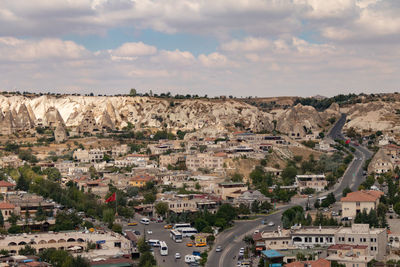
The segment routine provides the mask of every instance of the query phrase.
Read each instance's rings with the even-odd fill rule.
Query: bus
[[[198,233],[198,231],[194,228],[189,227],[187,228],[181,228],[178,230],[182,233],[182,237],[190,237]]]
[[[182,242],[182,233],[177,230],[171,230],[170,232],[170,236],[172,239],[173,240],[178,243],[178,242]]]
[[[191,226],[191,224],[189,223],[177,223],[179,224],[175,224],[173,227],[174,230],[178,230],[182,228],[190,228]]]
[[[167,245],[165,241],[160,241],[160,252],[161,256],[167,256],[168,254],[168,249]]]

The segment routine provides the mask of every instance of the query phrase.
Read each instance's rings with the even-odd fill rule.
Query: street
[[[281,214],[287,209],[293,206],[298,205],[305,207],[307,203],[307,199],[300,199],[295,203],[291,203],[278,209],[278,211],[271,215],[264,216],[256,220],[244,222],[237,222],[234,227],[220,234],[216,240],[214,247],[220,245],[223,249],[222,253],[216,253],[214,249],[209,254],[207,266],[211,267],[222,266],[236,266],[237,261],[236,258],[241,247],[245,247],[245,243],[242,241],[244,236],[253,234],[255,230],[276,230],[278,225],[282,226],[281,221]],[[349,165],[340,181],[330,190],[317,196],[320,197],[333,192],[337,200],[341,198],[343,189],[349,187],[352,191],[356,191],[359,185],[364,181],[363,170],[363,166],[366,160],[372,156],[372,152],[361,146],[353,146],[356,150],[354,154],[354,159]],[[344,113],[332,128],[328,135],[328,138],[337,139],[343,139],[342,128],[346,121],[346,117]],[[272,221],[275,223],[275,227],[269,227],[261,224],[262,219],[268,222]],[[309,199],[309,203],[313,204],[317,197],[315,196]]]
[[[139,214],[135,214],[135,218],[134,221],[138,222],[138,225],[134,226],[124,226],[122,230],[137,230],[141,233],[140,237],[143,237],[145,234],[146,240],[153,239],[166,242],[168,247],[168,256],[161,256],[160,253],[159,248],[154,248],[154,255],[157,261],[158,266],[163,267],[174,267],[189,266],[184,261],[185,255],[194,253],[192,251],[197,251],[204,252],[208,247],[187,247],[186,243],[191,241],[191,239],[187,237],[183,238],[182,243],[177,243],[171,239],[170,234],[170,229],[164,229],[165,223],[160,223],[152,222],[148,225],[146,225],[139,223],[140,220],[143,216]],[[175,255],[177,252],[181,254],[181,259],[175,259]],[[147,234],[148,229],[152,231],[152,234]]]

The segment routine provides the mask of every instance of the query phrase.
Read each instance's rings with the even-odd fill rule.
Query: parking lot
[[[138,219],[134,220],[139,224],[135,226],[129,226],[125,225],[123,230],[136,230],[140,231],[142,237],[145,235],[146,240],[155,239],[166,242],[168,247],[168,256],[161,256],[158,248],[154,248],[154,255],[157,260],[158,266],[165,267],[171,267],[188,266],[184,260],[185,255],[194,253],[192,251],[198,251],[203,252],[209,247],[187,247],[186,244],[192,240],[187,237],[183,239],[182,243],[177,243],[170,238],[170,229],[164,229],[165,223],[160,223],[152,222],[148,225],[144,225],[140,223],[140,215]],[[181,259],[175,259],[175,253],[181,253]],[[146,233],[151,229],[152,234]]]

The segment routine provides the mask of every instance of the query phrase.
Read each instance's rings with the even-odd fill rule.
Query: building
[[[257,233],[253,235],[253,239],[255,242],[256,251],[260,251],[268,249],[280,250],[289,249],[293,248],[292,242],[290,234],[291,234],[291,231],[286,229],[282,229],[282,231],[279,227],[277,231],[264,231]]]
[[[257,190],[249,190],[244,192],[236,198],[233,199],[233,202],[234,206],[238,207],[241,204],[243,204],[249,207],[251,206],[251,204],[255,201],[259,201],[257,202],[262,203],[266,201],[270,202],[270,198],[267,197]]]
[[[160,167],[167,167],[170,165],[175,165],[180,162],[185,162],[185,155],[180,153],[175,153],[171,154],[165,155],[160,155],[159,160]]]
[[[283,262],[284,255],[275,250],[265,250],[261,252],[261,256],[268,260],[271,266],[277,267],[282,266]]]
[[[325,259],[321,258],[320,259],[312,261],[297,261],[285,264],[284,266],[287,267],[329,267],[331,266],[331,262]]]
[[[341,198],[342,210],[342,217],[355,217],[357,213],[361,212],[365,209],[368,213],[372,209],[376,209],[378,206],[380,197],[384,194],[383,192],[374,190],[363,190],[349,193],[344,197]]]
[[[59,170],[61,174],[66,174],[70,173],[70,168],[76,167],[77,163],[70,161],[62,161],[60,162],[56,162],[54,166],[56,168]]]
[[[147,182],[153,181],[155,177],[154,176],[146,175],[138,175],[134,177],[132,177],[129,181],[129,185],[135,187],[143,187],[145,186]]]
[[[113,146],[111,152],[113,158],[125,155],[129,152],[129,148],[127,144],[123,144],[118,146]]]
[[[327,255],[326,259],[330,261],[335,261],[339,263],[339,264],[343,264],[347,267],[351,267],[355,266],[362,267],[367,267],[369,262],[375,258],[369,255],[368,246],[364,245],[353,245],[341,244],[337,244],[329,247],[327,251]]]
[[[328,184],[328,183],[325,178],[325,175],[321,174],[323,175],[296,175],[295,180],[295,186],[297,186],[300,191],[302,191],[307,188],[311,188],[318,192],[324,191]]]
[[[5,156],[0,158],[0,167],[3,168],[17,168],[21,166],[22,166],[23,163],[21,159],[16,155],[11,155],[9,156]]]
[[[7,221],[11,214],[14,213],[15,209],[15,205],[12,204],[7,202],[0,202],[0,211],[2,214],[5,222],[6,221]]]
[[[323,227],[302,227],[296,230],[291,233],[292,244],[297,247],[304,248],[311,248],[317,246],[323,247],[327,247],[336,244],[335,235],[339,228],[340,227]]]
[[[175,212],[173,213],[179,214],[185,212],[196,212],[200,210],[206,210],[211,213],[215,213],[221,201],[217,198],[213,198],[208,195],[183,194],[182,194],[177,194],[167,198],[161,198],[163,202],[167,203],[170,211]]]
[[[191,155],[187,155],[186,158],[186,165],[187,169],[194,171],[198,170],[199,168],[206,169],[215,170],[222,169],[223,167],[224,160],[224,156],[221,156],[213,154],[209,154],[199,153],[200,154]]]
[[[15,184],[2,180],[0,180],[0,193],[3,194],[13,190],[15,186]]]
[[[7,201],[15,206],[14,213],[25,219],[27,212],[31,215],[28,217],[34,217],[40,206],[45,212],[49,213],[55,209],[55,203],[44,200],[44,198],[40,196],[20,191],[19,192],[15,191],[16,192],[8,192],[6,196]]]
[[[100,149],[96,149],[86,150],[79,149],[75,151],[74,150],[73,156],[74,160],[75,160],[86,163],[93,162],[95,162],[103,160],[104,156],[105,150]]]
[[[223,183],[219,183],[215,193],[219,195],[220,195],[223,200],[232,200],[236,198],[242,194],[243,192],[248,191],[248,188],[246,184],[241,182],[221,182]]]
[[[335,234],[335,238],[336,244],[343,245],[356,245],[367,246],[368,254],[369,256],[373,256],[376,260],[382,260],[386,254],[386,249],[388,240],[387,237],[387,232],[385,228],[374,228],[370,229],[368,224],[354,224],[350,227],[344,227],[338,230]]]
[[[51,248],[65,250],[72,250],[72,248],[82,250],[86,248],[89,242],[96,244],[96,251],[100,249],[103,256],[108,254],[115,255],[119,253],[128,254],[131,252],[131,245],[130,241],[121,235],[111,232],[96,232],[92,233],[79,231],[80,232],[44,233],[40,233],[17,235],[8,235],[1,239],[0,240],[0,250],[6,250],[15,255],[18,253],[19,249],[24,248],[28,244],[39,252],[43,251],[45,249]]]

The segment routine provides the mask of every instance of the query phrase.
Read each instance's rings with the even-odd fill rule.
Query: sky
[[[274,96],[306,96],[319,95],[332,96],[341,93],[374,93],[399,91],[400,73],[400,1],[394,0],[30,0],[0,1],[0,89],[36,92],[113,94],[128,93],[132,87],[141,92],[206,95],[211,96],[225,95],[263,97]]]

